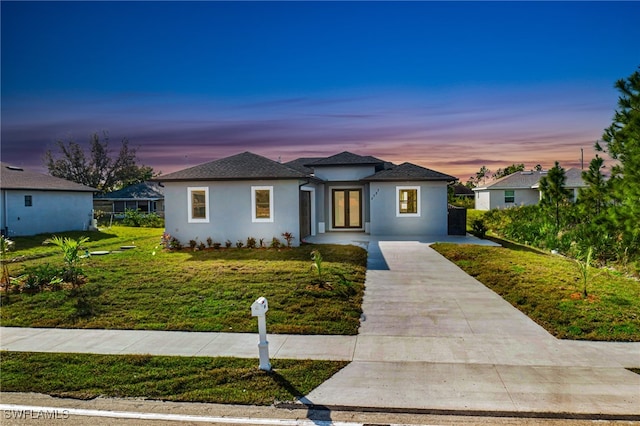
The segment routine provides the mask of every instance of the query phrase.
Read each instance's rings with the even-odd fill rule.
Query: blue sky
[[[89,133],[107,131],[115,149],[124,136],[137,148],[140,161],[164,173],[247,150],[286,161],[302,156],[330,155],[345,150],[398,162],[409,161],[460,177],[464,181],[484,164],[493,170],[515,162],[550,167],[556,159],[566,168],[579,165],[580,147],[589,161],[594,143],[611,122],[617,99],[614,82],[631,74],[640,64],[640,3],[634,2],[44,2],[1,2],[2,161],[42,169],[42,155],[60,139],[87,142]]]

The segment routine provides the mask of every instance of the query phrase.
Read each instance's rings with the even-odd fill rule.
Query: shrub
[[[143,213],[138,210],[126,209],[122,222],[123,226],[138,227],[159,228],[164,226],[164,220],[154,213]]]
[[[476,236],[480,238],[485,238],[486,234],[488,230],[483,220],[481,219],[477,219],[472,222],[472,233]]]
[[[217,250],[218,249],[221,247],[221,243],[217,242],[213,242],[213,248]]]
[[[238,240],[236,243],[236,247],[238,248],[242,248],[244,244],[241,240]]]
[[[169,244],[169,249],[176,250],[181,250],[183,247],[182,243],[175,237],[171,237]]]
[[[252,249],[256,248],[257,243],[255,238],[252,237],[248,237],[246,243],[247,248]]]
[[[295,239],[295,238],[292,233],[288,232],[284,232],[286,233],[282,233],[282,235],[285,240],[287,244],[287,247],[291,247],[292,240]]]
[[[189,241],[189,247],[193,250],[195,250],[198,244],[196,240],[192,239],[190,240]]]
[[[282,244],[278,238],[274,237],[273,236],[270,247],[276,249],[280,248],[282,245]]]
[[[209,248],[213,247],[214,242],[212,238],[210,237],[208,237],[206,241],[207,241],[207,245]]]
[[[232,243],[228,238],[225,242],[225,247],[227,248],[231,248],[232,244]]]
[[[205,250],[206,246],[204,242],[200,242],[198,245],[198,249],[201,250]]]
[[[22,281],[22,286],[27,292],[35,290],[40,291],[47,287],[53,290],[59,290],[63,281],[64,273],[60,268],[46,264],[43,264],[35,266],[25,267],[24,268],[19,281]]]

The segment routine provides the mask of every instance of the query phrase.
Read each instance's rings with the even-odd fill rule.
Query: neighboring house
[[[475,208],[478,210],[490,210],[496,208],[504,208],[525,205],[533,205],[538,203],[540,199],[539,182],[542,177],[546,176],[547,171],[521,171],[501,178],[487,185],[480,186],[473,189],[475,193]],[[576,168],[572,168],[565,171],[566,179],[565,188],[571,191],[571,200],[577,199],[579,189],[586,186],[581,178],[582,170]]]
[[[125,210],[133,210],[145,213],[155,213],[162,217],[164,216],[164,189],[159,182],[142,182],[111,192],[94,196],[94,209],[108,213],[112,213],[118,216],[124,216]]]
[[[273,237],[282,238],[282,233],[289,232],[295,235],[294,243],[299,244],[301,237],[328,232],[353,231],[379,235],[447,235],[447,184],[454,181],[454,177],[409,163],[395,165],[370,156],[362,156],[347,152],[324,158],[302,158],[283,164],[249,152],[246,152],[155,178],[165,186],[165,220],[166,232],[184,243],[191,240],[203,241],[210,237],[217,242],[244,240],[250,237],[270,242]]]
[[[93,188],[62,179],[12,166],[5,163],[0,163],[0,224],[2,233],[9,236],[23,236],[77,230],[86,230],[90,228],[92,223],[93,193],[98,190]]]

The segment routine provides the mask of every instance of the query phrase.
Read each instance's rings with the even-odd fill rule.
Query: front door
[[[339,229],[362,228],[362,224],[361,220],[362,216],[362,203],[361,201],[362,189],[332,189],[333,213],[333,228]]]

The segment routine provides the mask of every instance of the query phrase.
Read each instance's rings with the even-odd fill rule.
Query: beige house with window
[[[294,234],[297,245],[303,237],[329,232],[360,232],[373,235],[448,235],[447,184],[456,180],[452,176],[409,163],[397,165],[372,157],[345,152],[328,157],[302,158],[283,164],[249,152],[246,152],[159,177],[165,189],[165,231],[182,241],[212,239],[219,242],[245,240],[249,237],[270,241],[286,232]]]

